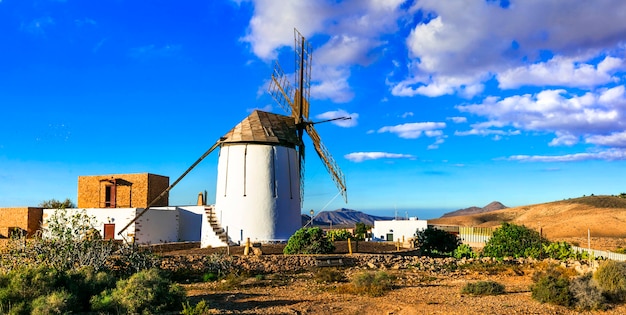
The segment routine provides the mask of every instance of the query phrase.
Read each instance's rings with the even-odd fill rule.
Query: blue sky
[[[617,194],[626,191],[626,90],[626,43],[625,2],[620,0],[578,1],[360,1],[42,1],[0,0],[0,207],[34,206],[50,198],[76,200],[77,176],[148,172],[168,176],[172,182],[219,138],[255,109],[283,113],[266,91],[274,60],[279,60],[286,73],[293,73],[293,27],[297,27],[313,46],[311,116],[315,121],[347,114],[354,119],[315,126],[346,176],[349,204],[344,204],[319,159],[308,150],[304,212],[348,208],[379,214],[433,217],[445,210],[484,205],[496,200],[512,207],[592,194]],[[210,201],[214,200],[217,154],[205,160],[170,193],[171,205],[194,204],[198,192],[208,190]]]

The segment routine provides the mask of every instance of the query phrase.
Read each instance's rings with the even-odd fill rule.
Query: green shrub
[[[348,231],[344,229],[340,229],[342,230],[329,230],[327,233],[326,237],[330,239],[332,241],[345,241],[349,239],[353,238],[353,234]]]
[[[472,283],[468,283],[462,288],[461,292],[462,294],[481,295],[496,295],[503,294],[505,289],[504,285],[494,281],[479,281]]]
[[[393,288],[393,282],[395,281],[395,277],[383,271],[379,271],[374,273],[368,272],[358,274],[352,279],[351,284],[352,285],[351,289],[352,293],[369,295],[374,297],[378,296],[382,296]]]
[[[604,294],[611,300],[616,302],[620,302],[626,300],[626,262],[619,262],[611,260],[602,262],[592,277],[596,282]]]
[[[468,244],[460,244],[453,252],[453,256],[458,259],[465,258],[475,258],[478,256],[477,255]]]
[[[209,306],[205,300],[201,300],[201,301],[197,303],[193,308],[187,300],[187,302],[183,304],[183,309],[180,314],[183,315],[200,315],[207,314],[210,310]]]
[[[584,259],[588,259],[588,252],[578,252],[574,251],[569,243],[565,242],[552,242],[550,243],[544,243],[542,248],[543,252],[542,253],[544,258],[551,258],[560,260],[575,259],[579,260]]]
[[[321,283],[328,283],[341,282],[345,280],[345,276],[344,273],[336,269],[332,268],[321,268],[323,269],[319,269],[314,275],[314,278],[316,282]]]
[[[606,300],[597,284],[593,279],[591,272],[584,275],[573,279],[570,284],[569,289],[575,301],[575,306],[579,311],[598,310],[602,310],[607,309]]]
[[[173,284],[167,279],[161,276],[157,269],[151,269],[138,272],[125,280],[119,280],[116,284],[116,288],[103,292],[99,295],[92,298],[91,303],[93,311],[124,313],[145,313],[152,314],[161,313],[165,311],[179,310],[185,298],[185,292],[180,286]]]
[[[573,297],[569,290],[570,281],[562,269],[552,267],[546,270],[538,272],[533,275],[534,284],[531,286],[532,298],[542,303],[547,303],[565,306],[571,306],[573,303]]]
[[[74,304],[75,297],[71,294],[63,290],[59,291],[55,291],[47,295],[41,296],[33,300],[31,304],[32,308],[31,314],[35,315],[67,314],[71,311],[76,311],[72,308],[72,304]]]
[[[416,237],[416,245],[421,251],[422,255],[444,255],[451,256],[461,243],[460,239],[455,235],[451,233],[431,227],[426,229],[417,231],[415,235]]]
[[[302,228],[295,232],[289,239],[287,244],[284,249],[284,254],[325,254],[332,253],[335,248],[334,244],[326,237],[321,229],[317,227],[311,228]]]
[[[500,258],[507,257],[528,257],[539,258],[543,248],[543,244],[549,244],[547,240],[541,237],[539,233],[524,226],[507,223],[503,223],[499,229],[495,230],[492,236],[486,244],[482,252],[483,256]]]

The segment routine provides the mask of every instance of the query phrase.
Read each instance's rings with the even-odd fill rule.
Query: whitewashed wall
[[[118,234],[124,226],[138,215],[143,209],[139,208],[115,208],[107,209],[99,208],[77,209],[66,209],[68,215],[73,215],[79,213],[83,213],[93,218],[92,223],[95,229],[99,230],[101,236],[104,236],[104,224],[115,224],[115,232],[114,239],[130,242],[134,241],[139,244],[152,244],[166,242],[174,242],[178,241],[179,235],[179,228],[178,209],[168,207],[163,209],[151,209],[148,211],[134,223],[129,226],[120,236]],[[52,215],[58,209],[44,209],[42,227],[45,229]]]
[[[407,240],[413,238],[417,230],[424,230],[428,227],[427,220],[422,220],[410,219],[408,220],[397,220],[375,221],[372,231],[373,238],[377,240],[386,240],[388,234],[393,234],[393,241],[402,240]]]
[[[201,235],[203,220],[204,218],[205,206],[181,206],[177,207],[179,215],[179,236],[178,234],[179,241],[191,241],[195,242],[201,240]]]
[[[223,227],[228,229],[231,240],[235,242],[243,241],[248,238],[256,242],[286,241],[295,231],[301,227],[300,208],[300,187],[298,161],[298,157],[295,149],[279,146],[249,144],[225,145],[220,150],[218,165],[215,212]],[[212,230],[203,229],[209,234]],[[210,237],[206,237],[203,232],[203,239]]]

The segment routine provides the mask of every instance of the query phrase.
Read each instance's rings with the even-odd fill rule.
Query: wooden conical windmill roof
[[[287,116],[256,110],[247,117],[232,129],[223,137],[221,142],[226,145],[237,143],[251,143],[274,144],[289,147],[294,147],[300,142],[297,134],[297,130],[294,118]]]

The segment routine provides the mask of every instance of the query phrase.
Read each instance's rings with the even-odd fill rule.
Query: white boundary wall
[[[179,241],[179,210],[175,207],[158,208],[151,209],[130,226],[120,235],[118,234],[122,228],[139,214],[144,209],[140,208],[98,208],[76,209],[66,209],[68,215],[72,215],[80,213],[84,213],[88,216],[93,218],[92,222],[95,229],[99,231],[101,236],[104,236],[104,224],[115,224],[115,230],[114,239],[141,244],[152,244]],[[51,217],[57,209],[44,209],[42,227],[45,229]]]

